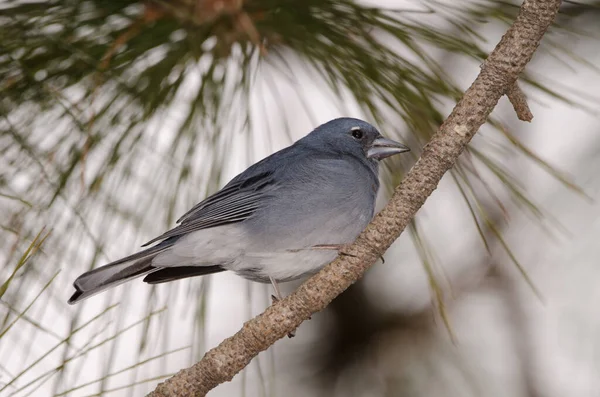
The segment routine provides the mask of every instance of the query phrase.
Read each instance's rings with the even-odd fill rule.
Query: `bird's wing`
[[[145,244],[144,246],[169,238],[179,236],[203,229],[239,222],[249,218],[263,203],[269,186],[273,186],[273,172],[262,172],[246,177],[241,175],[233,180],[221,190],[196,205],[178,220],[179,225]]]

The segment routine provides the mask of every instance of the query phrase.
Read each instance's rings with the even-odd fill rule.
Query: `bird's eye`
[[[353,133],[351,133],[354,138],[359,140],[363,138],[363,133],[360,129],[356,129],[351,132]]]

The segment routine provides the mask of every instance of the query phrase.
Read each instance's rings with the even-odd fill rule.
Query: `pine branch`
[[[515,21],[490,55],[480,73],[433,138],[425,147],[422,155],[399,186],[388,204],[347,250],[349,255],[341,256],[303,284],[292,294],[268,308],[265,312],[244,324],[242,329],[206,354],[201,361],[160,384],[149,396],[203,396],[219,384],[230,380],[250,362],[253,358],[292,331],[313,314],[323,309],[337,296],[363,275],[399,236],[447,171],[451,168],[479,128],[483,125],[501,97],[514,86],[518,77],[532,57],[546,31],[556,16],[561,0],[525,0]]]

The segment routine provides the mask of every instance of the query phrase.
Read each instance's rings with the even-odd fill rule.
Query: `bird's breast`
[[[237,253],[221,263],[224,267],[252,280],[268,282],[270,276],[279,281],[293,280],[316,272],[336,257],[338,253],[335,249],[313,249],[319,245],[341,245],[353,242],[373,217],[378,182],[373,170],[351,160],[336,158],[332,159],[303,161],[286,165],[284,172],[273,174],[275,183],[261,198],[261,206],[247,219],[231,226],[231,230],[223,227],[223,239],[219,238],[214,248],[215,252]]]
[[[352,242],[370,221],[373,215],[378,182],[371,169],[351,161],[335,159],[314,162],[286,170],[287,179],[279,183],[276,189],[270,192],[263,206],[249,219],[242,224],[249,235],[250,246],[259,251],[278,251],[290,249],[302,249],[317,245],[344,244]]]

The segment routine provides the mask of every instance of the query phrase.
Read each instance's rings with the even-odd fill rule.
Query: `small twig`
[[[533,119],[533,114],[532,114],[528,105],[526,97],[524,93],[521,89],[517,81],[515,81],[514,84],[510,85],[506,92],[507,97],[513,106],[519,120],[529,122]],[[486,61],[481,65],[481,69],[490,68],[499,68],[495,65],[491,65]]]
[[[516,83],[510,87],[507,92],[507,96],[513,107],[516,113],[519,120],[529,122],[533,119],[533,115],[530,110],[525,95],[518,85],[518,82],[514,82]]]

